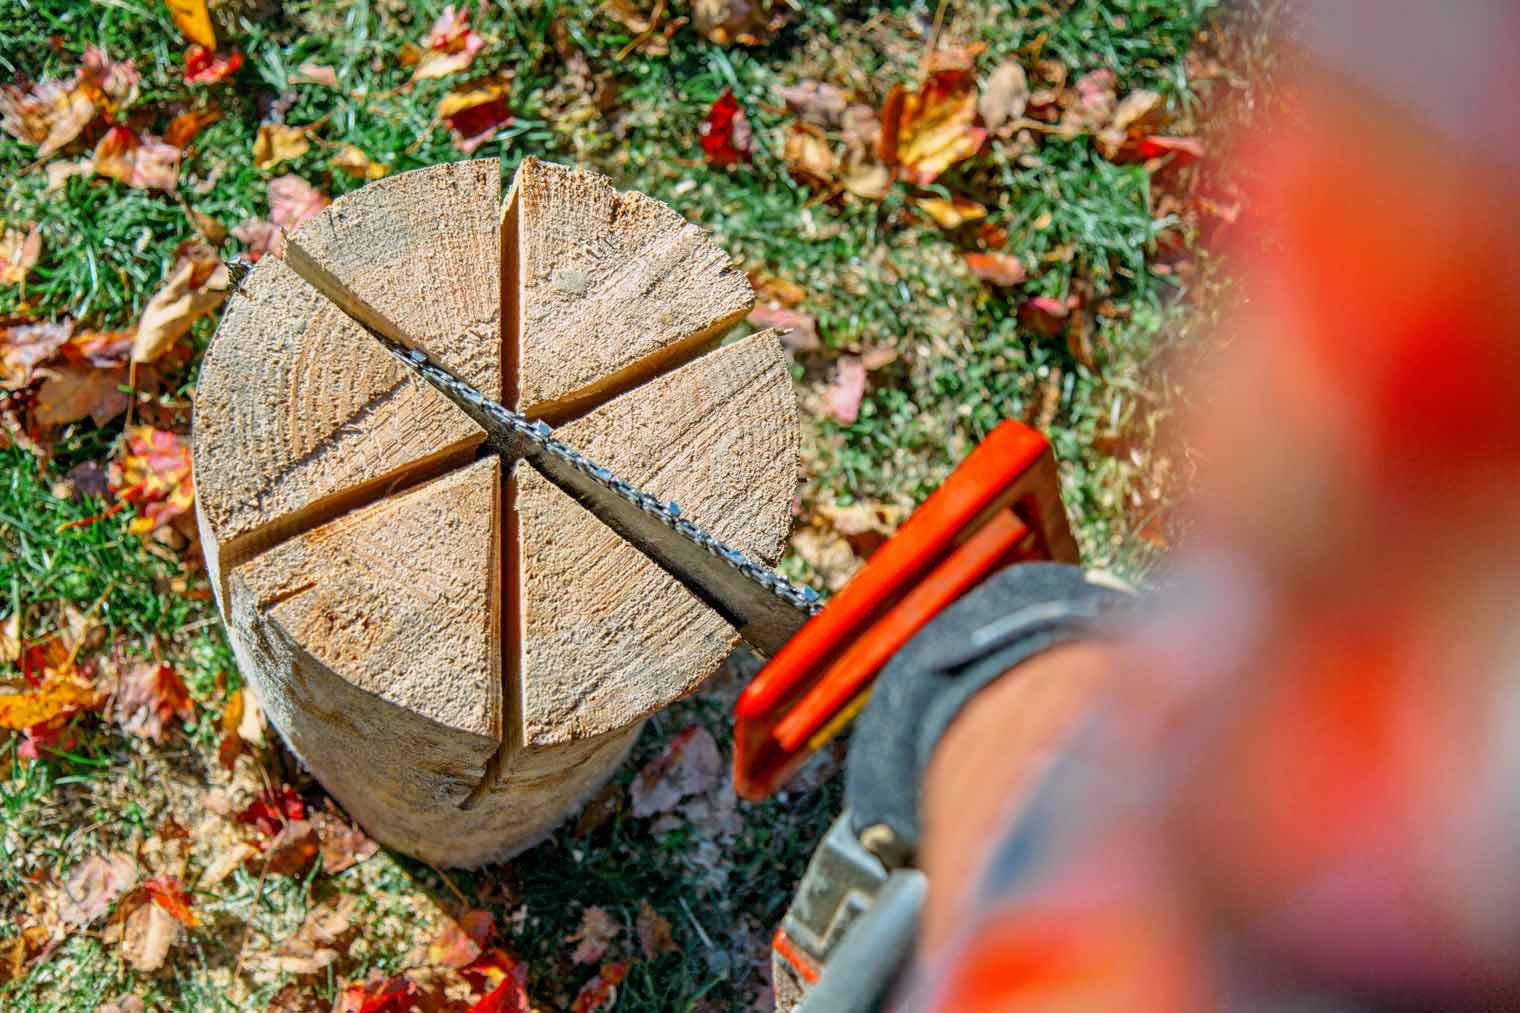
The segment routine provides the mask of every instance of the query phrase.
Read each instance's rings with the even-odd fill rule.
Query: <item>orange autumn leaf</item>
[[[177,27],[192,42],[211,50],[216,48],[217,42],[205,0],[166,0],[166,4]]]
[[[616,961],[603,964],[597,975],[585,984],[577,995],[571,1007],[572,1013],[592,1013],[609,1008],[615,1003],[617,987],[626,975],[629,968],[629,961]]]
[[[94,685],[85,679],[70,665],[67,669],[49,673],[38,687],[18,693],[0,694],[0,728],[20,730],[32,727],[82,709],[92,709],[100,703],[103,697]]]
[[[171,876],[158,876],[145,882],[144,887],[152,902],[186,927],[195,927],[201,924],[200,919],[191,909],[191,898],[178,878]]]
[[[122,677],[113,706],[116,722],[128,733],[154,741],[162,741],[170,721],[177,716],[183,720],[193,718],[194,711],[186,686],[171,666],[160,662],[149,662],[133,668]]]
[[[999,253],[963,253],[962,257],[966,264],[979,279],[995,286],[1006,287],[1018,284],[1025,280],[1026,272],[1022,261],[1015,256]]]
[[[356,178],[371,180],[382,178],[389,172],[388,164],[375,162],[360,148],[352,144],[345,144],[332,162],[333,166]]]
[[[943,70],[931,75],[916,92],[909,92],[900,85],[894,86],[883,106],[880,152],[884,164],[896,167],[901,178],[922,185],[930,183],[952,165],[976,154],[985,139],[986,130],[975,125],[977,110],[977,90],[974,76],[967,70]]]
[[[190,111],[179,114],[170,123],[163,136],[164,142],[182,149],[201,131],[221,118],[221,111],[215,108],[201,111]]]
[[[111,177],[131,187],[141,189],[157,189],[172,193],[176,189],[182,151],[150,135],[140,135],[125,126],[113,126],[100,140],[94,152],[94,168],[97,173]]]
[[[135,534],[147,534],[189,511],[193,505],[193,491],[189,442],[185,436],[139,424],[127,430],[127,451],[121,459],[110,464],[110,488],[118,498],[133,505],[138,515],[129,523],[129,531]]]
[[[932,197],[915,199],[914,203],[931,217],[942,228],[951,229],[986,216],[987,209],[978,202],[959,196],[950,198]]]
[[[112,61],[100,47],[88,45],[72,80],[46,80],[26,90],[16,85],[0,85],[0,128],[23,142],[37,145],[36,158],[44,159],[72,141],[102,112],[111,115],[121,106],[128,105],[136,96],[139,76],[131,61]]]

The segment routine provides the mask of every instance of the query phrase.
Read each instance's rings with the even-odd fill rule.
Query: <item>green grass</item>
[[[1088,562],[1142,575],[1155,551],[1135,533],[1164,501],[1149,447],[1168,390],[1153,364],[1187,314],[1175,276],[1158,273],[1147,172],[1103,160],[1085,138],[1046,141],[1022,160],[997,143],[929,188],[896,187],[883,202],[822,202],[779,161],[777,138],[786,121],[771,89],[810,78],[836,81],[877,106],[891,82],[912,80],[934,12],[932,4],[797,4],[781,32],[761,48],[717,48],[688,28],[674,35],[668,56],[615,58],[631,35],[590,0],[488,5],[474,25],[489,41],[470,73],[511,71],[513,123],[474,155],[500,157],[507,173],[528,153],[589,166],[667,202],[712,231],[746,268],[800,284],[827,348],[793,367],[806,406],[838,353],[891,347],[899,359],[876,373],[853,425],[807,414],[804,501],[918,503],[1000,418],[1043,418],[1061,461],[1064,496]],[[0,616],[20,610],[33,637],[58,624],[62,606],[97,609],[109,642],[132,658],[163,652],[188,679],[198,718],[161,747],[124,738],[113,726],[82,717],[70,755],[24,762],[13,739],[0,752],[0,942],[13,937],[29,891],[94,852],[143,840],[170,814],[193,812],[196,791],[226,781],[215,762],[218,716],[238,676],[224,641],[200,579],[127,532],[125,514],[60,534],[58,524],[99,513],[106,503],[56,497],[51,489],[73,465],[110,458],[121,423],[98,429],[88,422],[63,428],[45,471],[21,449],[0,450]],[[395,172],[462,157],[433,111],[455,79],[409,84],[398,50],[421,37],[443,5],[413,0],[297,0],[279,5],[229,0],[220,32],[248,58],[231,84],[208,88],[180,81],[181,40],[163,4],[141,0],[15,0],[0,10],[0,79],[68,76],[89,43],[136,62],[143,84],[128,121],[159,133],[176,111],[218,106],[223,118],[196,138],[182,165],[180,198],[226,225],[266,214],[268,180],[292,171],[335,197],[361,184],[329,165],[340,144],[352,143]],[[530,962],[534,997],[558,1008],[595,970],[570,963],[566,941],[588,904],[604,907],[623,923],[626,953],[641,900],[671,920],[679,952],[636,963],[620,991],[620,1010],[731,1008],[749,1000],[764,979],[757,956],[840,798],[838,779],[812,792],[740,810],[743,827],[714,870],[689,828],[657,834],[625,811],[585,838],[564,832],[508,865],[448,878],[471,901],[496,913],[505,947]],[[320,900],[342,890],[362,893],[367,917],[348,962],[311,990],[330,1001],[345,976],[404,966],[407,925],[425,937],[432,911],[458,909],[452,890],[430,867],[385,853],[342,875],[301,881],[236,873],[198,903],[210,920],[157,976],[134,975],[98,938],[78,932],[0,992],[0,1006],[21,1011],[89,1009],[131,988],[167,1009],[261,1008],[279,984],[268,980],[227,998],[238,960],[270,949]],[[51,194],[31,148],[0,135],[0,221],[41,226],[45,253],[24,290],[0,287],[0,316],[71,317],[83,328],[131,326],[192,228],[176,198],[81,176]],[[1207,0],[1021,1],[950,6],[945,38],[986,44],[981,73],[1016,54],[1061,60],[1071,75],[1112,67],[1123,91],[1153,87],[1186,122],[1200,107],[1183,59],[1210,4]],[[1039,266],[1024,291],[1064,297],[1078,281],[1125,312],[1098,322],[1091,368],[1076,361],[1065,343],[1021,328],[1014,299],[982,286],[958,259],[965,242],[915,218],[909,198],[932,192],[968,194],[986,205],[1017,253]],[[730,170],[703,164],[697,140],[701,117],[726,86],[733,89],[755,127],[754,161]],[[311,152],[271,170],[255,169],[250,154],[261,118],[289,90],[286,123],[323,122]],[[689,700],[654,720],[619,777],[625,784],[674,731],[700,720],[728,747],[727,714],[718,697]],[[559,51],[567,39],[617,92],[609,117],[567,79]],[[335,66],[342,89],[286,83],[303,62]],[[165,396],[185,404],[195,381],[193,362]],[[215,323],[206,319],[191,334],[199,352]],[[784,567],[807,578],[807,564],[792,557]]]

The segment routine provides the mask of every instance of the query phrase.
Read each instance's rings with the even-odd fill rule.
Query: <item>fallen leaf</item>
[[[184,79],[187,83],[204,84],[209,85],[219,83],[237,70],[243,62],[243,53],[235,50],[229,53],[215,52],[208,48],[200,45],[191,45],[184,53]]]
[[[674,736],[660,755],[646,765],[634,779],[629,789],[633,815],[642,818],[670,810],[684,797],[705,792],[717,783],[723,772],[724,765],[712,735],[700,725],[692,725]]]
[[[489,931],[481,932],[482,922],[477,916],[467,928],[463,918],[459,920],[449,919],[429,943],[426,952],[426,958],[429,965],[459,969],[471,964],[479,957],[489,936]],[[492,927],[488,912],[466,912],[465,918],[472,914],[485,915],[484,927],[488,930]]]
[[[231,229],[231,234],[245,245],[243,256],[250,262],[257,262],[264,254],[281,250],[280,226],[258,217],[244,221]]]
[[[0,324],[0,388],[7,390],[20,390],[31,384],[39,367],[51,360],[69,339],[73,331],[72,322],[49,322]]]
[[[485,45],[485,39],[469,27],[470,15],[468,7],[455,8],[452,4],[447,6],[431,27],[413,74],[413,80],[436,78],[463,71],[468,68],[477,54]]]
[[[750,280],[758,301],[762,302],[777,303],[783,306],[792,307],[802,302],[807,296],[806,290],[794,283],[782,278],[761,274],[750,274]]]
[[[1037,296],[1026,300],[1019,307],[1019,320],[1022,325],[1042,335],[1049,336],[1057,336],[1066,330],[1069,308],[1066,302],[1052,297]]]
[[[335,167],[356,178],[372,180],[384,177],[389,171],[388,165],[372,161],[363,150],[352,144],[344,144],[332,163]]]
[[[855,555],[862,559],[868,558],[895,533],[903,518],[902,511],[884,504],[867,501],[858,501],[849,505],[820,504],[814,508],[815,517],[844,538]]]
[[[986,216],[987,209],[977,202],[960,196],[955,196],[948,199],[940,197],[915,198],[914,204],[927,213],[941,228],[951,229]]]
[[[190,42],[214,51],[217,44],[214,31],[207,8],[205,0],[165,0],[175,24]]]
[[[1202,142],[1195,138],[1158,136],[1146,136],[1140,140],[1137,150],[1140,159],[1148,160],[1168,155],[1173,156],[1172,165],[1184,165],[1202,158],[1204,154],[1204,148]]]
[[[243,689],[239,688],[231,694],[220,721],[221,731],[218,747],[218,756],[220,764],[229,771],[233,769],[237,758],[243,752],[244,744],[237,732],[243,713]]]
[[[191,899],[180,880],[173,876],[158,876],[144,882],[144,888],[153,904],[163,910],[179,923],[189,927],[195,927],[201,924],[200,920],[191,908]]]
[[[565,938],[566,942],[578,943],[570,958],[577,963],[597,963],[603,958],[609,946],[621,932],[621,924],[604,909],[598,906],[589,906],[584,910],[581,924],[576,932]]]
[[[842,126],[845,113],[850,104],[847,92],[835,85],[809,80],[793,86],[779,86],[774,90],[788,111],[798,116],[804,121],[826,129],[836,129]]]
[[[969,71],[974,69],[976,59],[987,49],[984,43],[975,42],[965,46],[947,46],[939,48],[929,54],[925,64],[925,71],[931,74],[943,71]]]
[[[909,92],[900,85],[893,86],[883,107],[880,147],[882,162],[895,168],[904,179],[922,185],[930,183],[952,165],[977,153],[986,137],[986,129],[975,126],[977,98],[975,78],[968,70],[946,70],[931,75],[916,92]]]
[[[844,356],[837,362],[833,376],[828,385],[825,395],[827,410],[840,422],[847,425],[854,423],[858,417],[859,407],[866,385],[867,372],[861,360],[853,356]]]
[[[8,665],[18,662],[21,656],[22,644],[20,634],[20,611],[13,611],[0,622],[0,665]]]
[[[300,177],[293,174],[287,174],[270,181],[268,188],[268,198],[273,225],[293,233],[304,222],[318,213],[330,203],[330,199]]]
[[[124,993],[113,1000],[100,1006],[96,1013],[145,1013],[146,1008],[142,999],[131,993]]]
[[[293,975],[316,974],[332,964],[339,955],[337,946],[353,929],[353,913],[360,899],[354,894],[344,894],[333,900],[327,901],[310,909],[297,932],[280,945],[277,951],[276,963],[280,970]]]
[[[102,702],[103,696],[94,684],[82,676],[71,664],[55,669],[48,669],[37,687],[21,692],[0,694],[0,728],[20,730],[35,726],[80,709],[92,709]]]
[[[316,812],[312,818],[320,840],[320,851],[324,873],[335,874],[344,871],[376,853],[379,846],[361,830],[329,810]]]
[[[51,193],[62,189],[66,186],[69,179],[82,176],[86,177],[94,175],[94,162],[93,157],[70,160],[58,160],[48,163],[45,168],[47,183],[46,190]]]
[[[136,863],[130,855],[121,851],[113,851],[103,855],[93,855],[76,865],[63,885],[58,905],[59,918],[66,924],[81,927],[89,924],[108,911],[114,901],[134,885],[138,875]]]
[[[873,200],[881,200],[890,189],[892,180],[891,170],[881,163],[862,158],[851,162],[844,173],[842,182],[847,192],[864,199]]]
[[[752,152],[752,133],[747,117],[735,98],[730,88],[726,88],[710,108],[699,129],[700,143],[707,161],[715,165],[726,166],[749,160]]]
[[[327,65],[320,65],[309,61],[301,63],[295,74],[288,76],[288,84],[313,84],[333,88],[339,88],[339,83],[335,68]]]
[[[1084,75],[1062,94],[1060,101],[1064,108],[1061,120],[1062,126],[1071,132],[1090,132],[1098,129],[1110,120],[1116,110],[1116,75],[1110,68],[1100,68]]]
[[[135,329],[114,331],[78,331],[69,339],[67,352],[70,359],[77,359],[99,368],[111,368],[126,365],[129,361],[131,346],[135,336]]]
[[[510,89],[510,82],[506,77],[498,75],[474,80],[457,86],[444,96],[437,109],[437,117],[446,124],[453,134],[456,147],[467,154],[491,139],[501,127],[510,123],[512,118],[505,102]]]
[[[794,175],[825,184],[831,179],[838,167],[838,160],[820,128],[808,124],[792,123],[787,131],[783,145],[782,158]]]
[[[187,514],[193,505],[189,440],[178,434],[141,425],[128,428],[126,452],[120,461],[113,461],[109,470],[112,492],[117,498],[133,505],[137,515],[127,526],[131,533],[145,535],[169,523],[176,517]]]
[[[286,824],[269,843],[265,853],[268,871],[276,875],[294,876],[303,874],[317,858],[321,847],[312,822],[302,819],[296,819]]]
[[[306,819],[306,809],[304,801],[291,785],[283,785],[276,789],[262,790],[251,803],[236,815],[237,822],[255,827],[264,837],[275,837],[288,822]]]
[[[603,964],[598,973],[581,988],[571,1006],[571,1013],[592,1013],[609,1008],[615,1003],[617,986],[627,974],[629,964],[626,960]]]
[[[26,759],[35,760],[73,749],[77,743],[77,737],[68,730],[72,716],[72,712],[56,716],[48,721],[22,729],[22,739],[16,750],[16,756]]]
[[[175,716],[187,721],[195,715],[185,684],[170,665],[160,662],[150,662],[136,666],[123,675],[115,694],[113,708],[115,720],[128,733],[156,742],[163,740],[169,723]]]
[[[191,244],[178,259],[167,281],[150,299],[139,321],[132,349],[132,362],[154,363],[170,350],[178,339],[188,332],[195,321],[217,309],[225,298],[230,284],[230,273],[215,252],[203,244]]]
[[[126,411],[131,397],[122,389],[128,382],[127,370],[118,368],[106,369],[69,365],[49,367],[49,375],[38,391],[34,417],[38,424],[45,427],[63,425],[89,417],[98,427]]]
[[[999,65],[989,77],[978,101],[978,110],[987,129],[998,132],[1023,116],[1030,97],[1030,90],[1026,74],[1021,64],[1013,59]]]
[[[749,46],[762,44],[768,35],[780,28],[782,21],[778,18],[772,17],[769,0],[694,0],[692,7],[693,25],[699,33],[715,44],[726,45],[735,42]]]
[[[469,1013],[531,1013],[531,1006],[526,990],[527,966],[499,948],[493,948],[480,956],[476,961],[460,970],[461,975],[477,990],[489,989],[486,995],[469,1009]]]
[[[180,937],[183,932],[182,924],[156,903],[144,903],[138,905],[127,917],[123,928],[122,943],[123,956],[134,969],[144,972],[155,972],[163,966],[170,948]]]
[[[135,99],[139,77],[131,61],[112,62],[103,50],[91,45],[86,47],[81,64],[71,81],[55,80],[41,82],[28,91],[13,85],[0,86],[0,127],[21,141],[37,145],[36,159],[44,159],[72,141],[103,111],[109,114]]]
[[[94,153],[94,168],[97,173],[108,176],[131,187],[141,189],[157,189],[170,192],[175,191],[182,152],[179,148],[147,135],[140,136],[128,127],[114,126],[99,140]]]
[[[306,134],[306,128],[277,123],[264,123],[259,127],[253,148],[254,166],[261,170],[270,169],[282,162],[297,158],[309,151],[311,146]]]
[[[677,948],[673,938],[671,923],[654,909],[647,900],[642,900],[636,926],[643,954],[646,960],[653,960],[663,953],[675,952]]]
[[[1007,287],[1019,284],[1025,280],[1026,274],[1023,262],[1016,256],[999,253],[962,253],[961,256],[967,265],[980,280],[999,287]]]
[[[224,880],[234,871],[259,852],[252,845],[242,842],[235,843],[218,848],[212,861],[204,868],[198,885],[201,890],[208,890]]]
[[[271,998],[266,1013],[329,1013],[330,1004],[311,993],[303,990],[293,984],[285,986]]]
[[[24,282],[31,268],[35,266],[41,255],[41,234],[37,225],[33,225],[27,232],[8,227],[0,236],[0,285],[19,285]]]
[[[756,328],[774,328],[781,331],[780,339],[785,346],[795,352],[807,352],[814,351],[821,347],[815,318],[808,314],[783,307],[774,303],[757,305],[748,316],[747,322]]]

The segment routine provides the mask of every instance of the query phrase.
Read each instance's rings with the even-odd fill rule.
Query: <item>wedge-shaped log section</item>
[[[222,570],[262,548],[369,497],[393,482],[466,460],[481,434],[469,419],[421,383],[275,257],[265,256],[231,300],[201,369],[196,400],[194,452],[202,538],[214,589],[220,595]],[[389,178],[345,195],[298,230],[301,243],[370,302],[414,335],[439,361],[493,395],[502,389],[499,350],[499,162],[485,160],[432,167]]]
[[[755,298],[746,277],[709,235],[665,205],[637,192],[617,192],[605,177],[529,158],[520,165],[501,217],[508,275],[519,280],[515,321],[509,321],[508,339],[519,347],[516,394],[519,411],[559,421],[700,353],[751,310]]]
[[[536,473],[520,468],[516,505],[520,524],[521,651],[519,663],[525,744],[540,745],[600,735],[639,720],[699,686],[732,650],[738,636],[723,619],[652,562]],[[722,348],[619,397],[561,429],[558,436],[625,479],[680,506],[685,516],[753,557],[773,564],[783,548],[795,486],[800,431],[781,347],[774,332],[763,332]]]

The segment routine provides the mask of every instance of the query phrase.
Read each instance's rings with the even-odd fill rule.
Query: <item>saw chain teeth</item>
[[[746,577],[805,613],[815,614],[822,606],[814,588],[792,582],[783,575],[751,559],[739,549],[729,546],[705,530],[683,517],[681,509],[674,503],[666,503],[649,493],[619,478],[578,451],[553,437],[553,429],[543,421],[534,421],[487,398],[480,392],[434,364],[420,351],[385,340],[385,345],[391,352],[433,384],[451,392],[486,417],[518,438],[520,454],[525,447],[551,455],[571,465],[629,502],[655,517],[709,553],[723,560]]]

